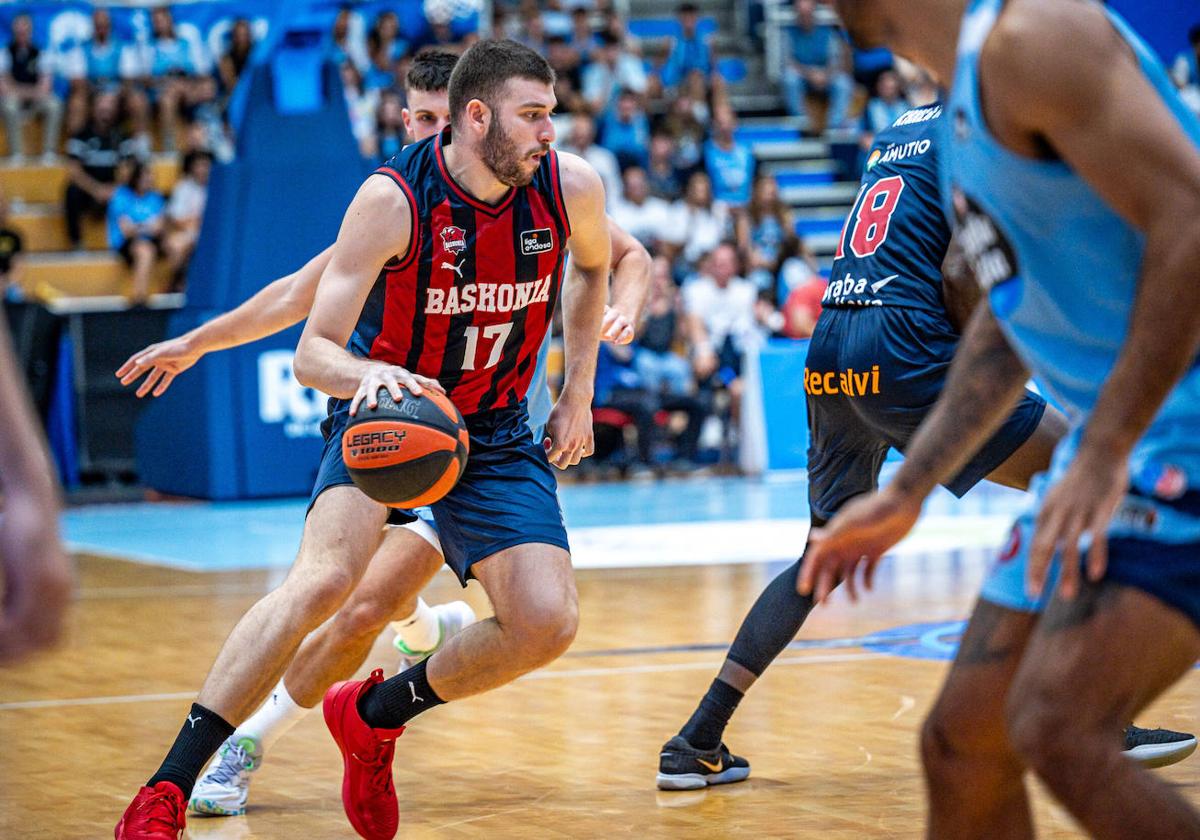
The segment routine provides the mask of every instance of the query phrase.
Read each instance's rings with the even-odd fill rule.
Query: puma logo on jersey
[[[441,264],[441,268],[449,269],[455,272],[461,281],[462,277],[462,267],[465,259],[457,264],[443,261]]]
[[[550,274],[538,280],[524,283],[472,283],[461,287],[453,286],[448,289],[431,288],[427,290],[425,314],[457,315],[473,312],[509,312],[523,309],[533,304],[549,302],[554,275]]]

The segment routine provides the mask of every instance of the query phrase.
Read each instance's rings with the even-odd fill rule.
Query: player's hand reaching
[[[378,391],[385,387],[397,403],[403,400],[402,389],[407,389],[413,396],[421,396],[426,388],[445,394],[445,390],[437,380],[415,374],[402,367],[380,363],[373,363],[369,367],[352,399],[349,412],[351,416],[355,416],[359,407],[364,401],[368,408],[375,409],[378,404]]]
[[[590,394],[580,395],[565,389],[551,411],[547,424],[543,443],[550,463],[561,470],[577,464],[584,458],[593,454],[594,444]]]
[[[601,340],[620,345],[625,345],[631,343],[635,334],[635,328],[632,322],[620,312],[611,306],[605,306],[601,329]]]
[[[153,344],[131,355],[115,373],[123,386],[129,386],[144,374],[149,373],[137,389],[136,396],[142,398],[148,394],[157,397],[164,393],[177,375],[189,369],[205,354],[205,350],[193,347],[188,334],[176,338]]]
[[[1062,478],[1048,491],[1036,521],[1034,535],[1030,544],[1026,586],[1031,597],[1040,597],[1045,585],[1051,563],[1057,551],[1062,551],[1057,594],[1065,600],[1072,600],[1079,591],[1081,566],[1080,549],[1081,539],[1091,543],[1087,548],[1087,579],[1094,583],[1103,578],[1107,567],[1107,530],[1118,505],[1129,488],[1127,460],[1123,457],[1107,457],[1091,454],[1082,447]]]
[[[881,491],[851,501],[824,527],[814,529],[810,535],[796,589],[802,595],[812,595],[816,602],[824,601],[838,584],[845,581],[850,600],[857,601],[856,576],[860,565],[865,566],[863,583],[866,590],[872,588],[875,569],[883,554],[895,545],[912,529],[920,515],[921,502],[888,486]]]

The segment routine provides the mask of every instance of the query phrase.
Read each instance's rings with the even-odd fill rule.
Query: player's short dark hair
[[[531,49],[511,40],[490,39],[478,41],[464,53],[454,68],[449,81],[449,104],[452,123],[457,123],[471,100],[478,99],[494,109],[498,97],[508,81],[515,78],[527,79],[553,86],[556,80],[556,74],[544,57]]]
[[[458,55],[448,51],[431,48],[420,50],[412,59],[405,78],[406,91],[416,90],[430,92],[439,92],[448,88],[452,72],[459,59]]]

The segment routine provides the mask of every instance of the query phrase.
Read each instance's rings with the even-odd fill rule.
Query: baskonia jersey
[[[937,161],[942,105],[934,104],[904,112],[893,125],[877,134],[866,162],[861,188],[842,229],[827,288],[822,299],[822,307],[898,306],[944,314],[941,269],[951,235],[940,201]]]
[[[384,267],[369,296],[349,344],[350,352],[404,367],[417,374],[438,379],[463,415],[513,406],[525,396],[559,296],[570,228],[561,191],[557,154],[548,152],[528,186],[512,189],[494,206],[477,200],[456,184],[446,168],[442,146],[451,143],[449,128],[441,134],[407,147],[374,173],[392,179],[405,193],[413,213],[412,235],[407,253],[396,256]]]

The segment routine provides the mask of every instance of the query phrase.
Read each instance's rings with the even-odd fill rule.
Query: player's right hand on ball
[[[351,402],[349,413],[352,416],[356,415],[359,405],[365,402],[368,408],[375,409],[378,404],[377,395],[380,388],[386,388],[396,403],[403,401],[402,389],[407,389],[413,396],[421,396],[426,388],[445,394],[445,390],[437,380],[414,374],[403,367],[379,363],[371,365],[361,382]]]
[[[128,386],[149,371],[147,376],[136,391],[136,397],[141,398],[148,394],[157,397],[164,393],[177,375],[192,367],[204,354],[204,350],[194,348],[186,335],[150,345],[131,355],[115,373],[123,386]]]
[[[798,594],[811,595],[817,603],[823,601],[839,583],[845,581],[850,600],[857,601],[856,575],[860,565],[865,566],[863,582],[866,590],[872,588],[875,569],[883,554],[900,541],[914,526],[921,512],[921,501],[891,489],[890,485],[882,491],[852,500],[824,527],[814,529],[810,534],[797,584]]]

